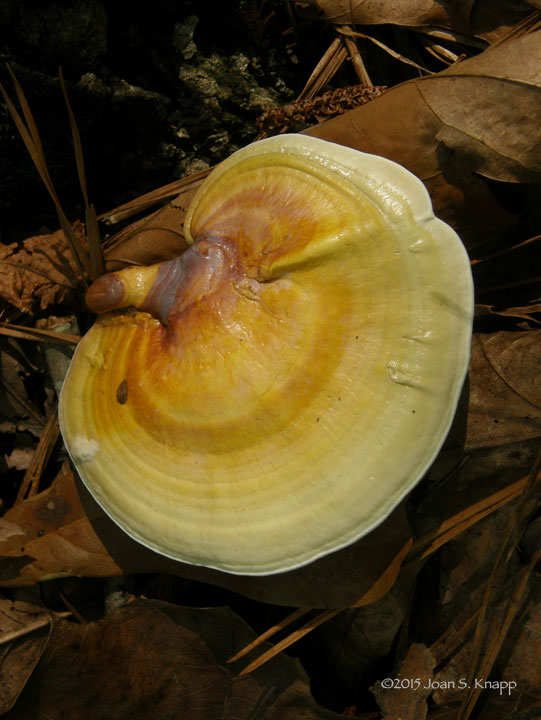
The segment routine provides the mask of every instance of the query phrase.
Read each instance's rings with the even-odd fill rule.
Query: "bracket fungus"
[[[101,316],[78,346],[60,396],[60,423],[66,446],[87,488],[107,513],[128,535],[159,553],[181,561],[238,574],[265,575],[294,569],[356,541],[382,522],[425,473],[443,443],[455,411],[469,360],[473,296],[468,257],[455,231],[434,217],[428,194],[419,179],[391,161],[303,135],[284,135],[254,143],[232,155],[212,172],[194,197],[184,224],[189,247],[179,258],[146,268],[133,267],[103,276],[88,290],[87,305]]]

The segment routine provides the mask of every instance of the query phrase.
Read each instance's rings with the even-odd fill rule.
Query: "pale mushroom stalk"
[[[218,240],[212,242],[206,239],[201,239],[180,256],[171,260],[148,267],[132,267],[104,275],[92,284],[86,295],[86,303],[89,310],[98,314],[129,307],[133,307],[149,313],[166,326],[186,308],[213,293],[224,279],[238,276],[238,266],[233,248]]]
[[[86,486],[109,515],[133,538],[168,557],[237,574],[264,575],[294,569],[356,541],[384,520],[426,472],[441,446],[452,421],[468,364],[473,310],[473,292],[468,257],[455,231],[433,216],[430,200],[422,183],[405,169],[385,159],[301,135],[284,135],[252,144],[231,156],[213,171],[195,195],[186,215],[184,233],[190,248],[178,258],[149,268],[130,268],[101,277],[88,291],[87,303],[100,317],[78,346],[62,390],[59,407],[61,429],[68,450]]]

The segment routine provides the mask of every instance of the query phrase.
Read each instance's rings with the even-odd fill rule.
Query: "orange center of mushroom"
[[[129,412],[146,431],[161,442],[169,442],[181,448],[217,453],[252,444],[296,421],[322,386],[324,378],[337,363],[345,329],[340,317],[344,302],[337,302],[334,311],[289,277],[280,277],[266,283],[246,276],[235,243],[217,238],[201,238],[179,258],[163,263],[157,268],[138,268],[102,276],[88,291],[87,303],[91,310],[103,312],[134,304],[144,313],[128,313],[123,320],[126,339],[114,360],[100,376],[100,383],[117,408],[110,416],[112,423],[117,412]],[[140,302],[133,302],[132,280],[137,277],[140,286],[145,286],[147,275],[153,282]],[[110,328],[104,327],[114,335],[121,317],[113,313]],[[321,345],[320,328],[325,318],[327,343]],[[115,371],[116,365],[124,368],[122,378]],[[337,290],[337,298],[349,290],[343,287]],[[123,358],[124,348],[129,348],[129,357]]]

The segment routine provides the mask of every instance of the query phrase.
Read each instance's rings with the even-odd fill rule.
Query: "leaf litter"
[[[222,587],[230,600],[291,608],[255,638],[230,610],[187,608],[141,599],[96,622],[78,626],[67,620],[53,620],[45,603],[39,610],[40,635],[24,634],[28,647],[7,643],[0,670],[6,683],[2,701],[9,717],[31,717],[63,707],[77,718],[89,702],[116,717],[155,717],[156,708],[178,714],[180,706],[191,717],[338,717],[313,702],[304,672],[280,651],[319,647],[321,668],[339,667],[340,696],[349,716],[466,719],[479,707],[480,718],[504,718],[533,709],[539,701],[539,580],[539,443],[540,429],[538,295],[530,294],[525,304],[493,309],[490,287],[476,316],[489,324],[474,334],[468,385],[448,440],[427,477],[389,521],[355,545],[298,571],[273,578],[242,578],[175,563],[136,546],[101,512],[65,463],[48,488],[39,489],[57,433],[53,415],[28,466],[16,500],[0,520],[0,583],[7,593],[52,578],[127,576],[152,573],[178,575],[200,588]],[[396,85],[371,101],[307,130],[311,134],[389,157],[407,166],[425,182],[438,214],[456,227],[471,251],[505,252],[506,232],[517,223],[516,213],[500,204],[492,184],[540,182],[539,141],[539,33],[528,9],[510,23],[502,8],[472,2],[453,12],[447,3],[391,4],[353,21],[364,26],[389,22],[420,26],[432,37],[447,31],[441,42],[469,40],[469,57],[437,73]],[[88,232],[82,232],[79,250],[65,244],[74,230],[65,230],[36,239],[22,250],[4,246],[2,296],[12,317],[21,312],[33,320],[59,303],[73,306],[74,294],[102,268],[91,206],[85,195]],[[104,258],[107,269],[165,259],[186,248],[180,227],[187,205],[201,178],[194,175],[101,216],[111,226],[142,215],[104,243]],[[28,143],[48,184],[49,179],[32,115],[22,99]],[[508,696],[476,685],[476,678],[517,683],[518,689]],[[345,25],[351,4],[317,3],[332,20]],[[19,342],[36,336],[35,328],[10,322],[2,328]],[[348,56],[339,51],[332,74],[322,66],[307,97],[331,78]],[[338,699],[313,668],[330,706]],[[79,175],[84,179],[80,141],[75,140]],[[385,676],[397,679],[396,692],[381,685]],[[154,656],[156,673],[140,675]],[[479,36],[494,45],[480,53]],[[407,684],[418,677],[422,692]],[[122,667],[121,683],[110,668]],[[67,334],[63,341],[74,344],[78,337]],[[458,683],[468,679],[466,692]]]

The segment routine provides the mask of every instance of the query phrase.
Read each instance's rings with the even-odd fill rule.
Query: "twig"
[[[423,44],[426,50],[438,60],[448,65],[452,65],[465,55],[458,55],[441,45],[435,43],[425,42]]]
[[[345,35],[344,40],[349,54],[349,58],[362,85],[372,88],[373,85],[355,40],[351,37]]]

